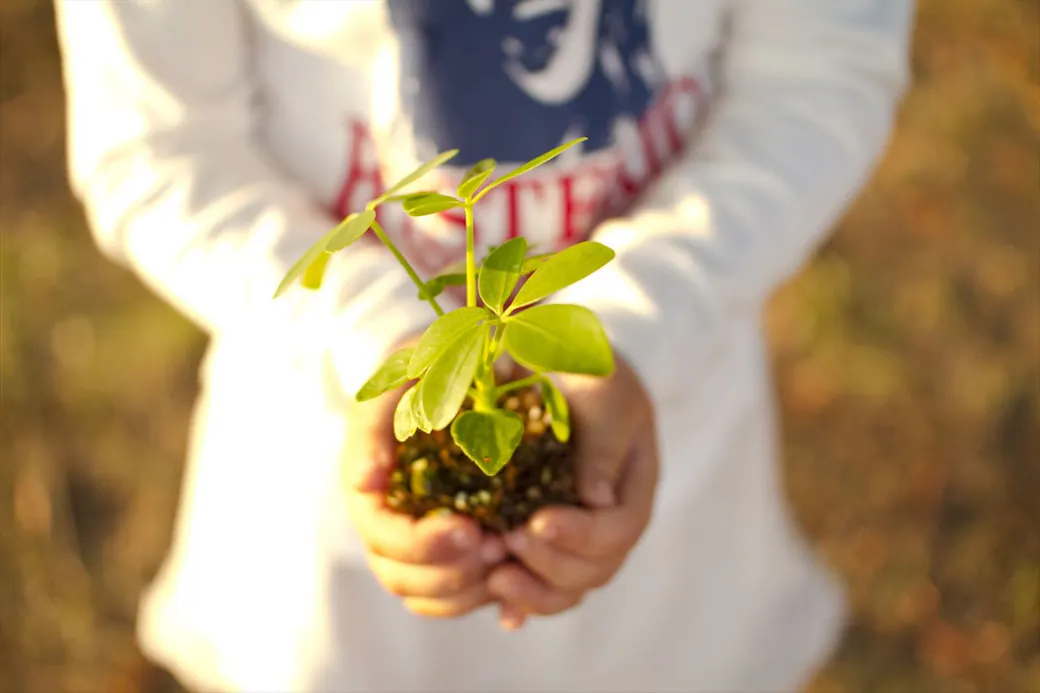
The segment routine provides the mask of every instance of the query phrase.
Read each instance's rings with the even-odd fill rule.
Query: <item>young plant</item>
[[[402,190],[457,154],[457,150],[446,152],[424,164],[326,234],[290,269],[275,293],[276,297],[297,280],[310,289],[319,288],[329,257],[361,238],[369,229],[392,252],[419,289],[419,299],[427,301],[437,316],[415,346],[395,351],[355,395],[358,402],[366,401],[415,380],[400,399],[393,418],[395,437],[403,442],[420,430],[428,433],[448,427],[459,448],[488,476],[496,475],[511,458],[524,433],[521,418],[497,405],[503,394],[539,384],[554,435],[563,443],[570,438],[568,404],[547,375],[556,372],[608,377],[614,370],[612,350],[597,316],[583,306],[560,304],[535,305],[551,294],[593,273],[614,258],[613,250],[594,241],[581,242],[554,254],[529,256],[525,238],[514,238],[492,250],[477,270],[474,247],[474,207],[490,190],[553,159],[582,138],[556,148],[488,183],[497,162],[485,158],[465,174],[454,196],[431,192],[401,194]],[[452,268],[424,283],[376,220],[375,209],[382,204],[398,201],[413,218],[463,208],[466,222],[466,254],[464,266]],[[506,353],[533,374],[510,382],[496,383],[495,364]],[[466,306],[445,314],[436,297],[451,285],[466,285]],[[459,414],[468,398],[473,406]],[[527,279],[517,292],[516,288],[522,277]]]

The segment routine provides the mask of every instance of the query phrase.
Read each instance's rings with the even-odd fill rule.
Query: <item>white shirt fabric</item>
[[[842,630],[841,588],[815,561],[790,521],[778,479],[773,403],[759,314],[772,289],[799,268],[867,178],[889,135],[895,107],[906,86],[910,0],[57,0],[68,99],[70,176],[100,247],[208,332],[212,342],[204,365],[177,531],[165,566],[141,603],[139,635],[143,650],[200,691],[794,691],[824,661]],[[476,218],[481,250],[519,233],[544,250],[592,237],[617,250],[615,262],[552,299],[586,305],[598,312],[614,345],[640,375],[656,407],[663,468],[652,524],[617,578],[566,615],[535,620],[517,634],[500,633],[492,608],[450,622],[412,616],[374,582],[343,509],[339,477],[351,430],[352,395],[397,340],[428,325],[433,316],[391,254],[376,243],[361,242],[332,260],[323,290],[270,297],[285,271],[318,236],[433,152],[459,146],[459,158],[424,184],[447,189],[476,158],[496,157],[502,171],[580,134],[590,139],[553,163],[488,196]],[[412,221],[388,209],[382,222],[422,273],[460,258],[465,243],[459,219],[449,214]]]

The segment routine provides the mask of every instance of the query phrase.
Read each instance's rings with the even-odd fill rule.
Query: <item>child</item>
[[[164,569],[142,602],[138,635],[146,653],[198,691],[795,691],[825,659],[841,633],[842,597],[833,579],[816,564],[789,520],[779,485],[769,376],[758,318],[771,289],[797,270],[867,177],[883,147],[905,80],[912,0],[72,0],[57,3],[69,106],[71,179],[101,248],[210,333],[178,528]],[[377,491],[387,455],[389,397],[363,408],[351,396],[393,346],[421,332],[432,316],[395,260],[379,244],[357,245],[331,262],[324,289],[270,298],[284,272],[320,234],[433,152],[460,148],[443,186],[481,157],[497,158],[500,172],[577,136],[589,137],[580,149],[490,195],[477,215],[479,251],[518,234],[547,249],[593,237],[617,250],[612,264],[553,299],[587,305],[599,314],[617,351],[619,370],[610,380],[566,380],[581,438],[579,480],[588,511],[553,511],[505,539],[481,535],[461,518],[409,521],[386,510]],[[460,220],[448,214],[415,222],[387,212],[383,223],[422,271],[432,272],[461,254]]]

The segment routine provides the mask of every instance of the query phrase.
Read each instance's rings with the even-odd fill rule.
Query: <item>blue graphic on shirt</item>
[[[640,117],[653,100],[661,71],[652,49],[645,0],[388,0],[391,22],[400,39],[400,96],[405,117],[411,119],[417,140],[433,142],[438,151],[459,148],[458,164],[469,164],[488,156],[504,162],[523,162],[573,137],[586,136],[585,152],[601,150],[612,145],[614,122],[621,116]]]

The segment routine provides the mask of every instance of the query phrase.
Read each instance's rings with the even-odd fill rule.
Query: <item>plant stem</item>
[[[371,228],[382,243],[388,247],[416,285],[420,293],[430,304],[437,316],[441,316],[445,313],[434,298],[426,293],[426,288],[424,283],[407,260],[389,238],[382,227],[377,221],[373,221]]]
[[[472,307],[476,307],[476,279],[474,237],[474,225],[473,208],[472,203],[467,203],[464,208],[465,210],[466,232],[466,276],[467,298],[467,306]]]
[[[490,329],[485,335],[483,347],[483,356],[478,367],[474,382],[473,395],[474,406],[477,411],[490,411],[495,408],[497,397],[497,392],[494,369],[494,361],[493,356],[495,340]]]
[[[507,392],[533,385],[540,384],[545,378],[541,375],[536,374],[514,381],[502,385],[496,388],[494,392],[495,398]]]

